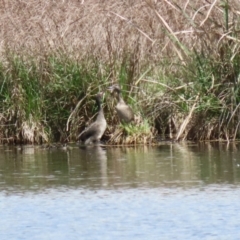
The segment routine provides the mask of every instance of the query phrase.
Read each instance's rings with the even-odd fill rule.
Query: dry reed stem
[[[182,136],[182,135],[184,132],[191,119],[192,116],[195,109],[195,107],[199,98],[199,94],[196,98],[194,103],[188,115],[185,119],[181,125],[179,129],[176,137],[176,141],[178,141]],[[184,140],[187,135],[186,133],[185,136],[183,140]]]
[[[211,5],[211,6],[207,14],[205,19],[201,22],[200,27],[202,27],[209,17],[211,13],[211,12],[213,9],[213,8],[216,4],[218,0],[215,0]]]
[[[90,54],[101,57],[101,59],[109,60],[115,54],[120,58],[125,50],[129,50],[133,49],[137,42],[139,46],[139,61],[146,59],[154,63],[166,56],[174,56],[176,53],[180,59],[184,60],[183,54],[185,50],[180,50],[176,43],[180,43],[180,46],[184,46],[190,50],[194,47],[200,46],[201,42],[201,37],[206,34],[214,34],[217,30],[220,35],[225,34],[224,31],[218,28],[211,28],[211,24],[216,23],[224,27],[224,14],[219,2],[215,0],[208,10],[204,0],[195,2],[187,1],[177,1],[177,5],[174,1],[156,1],[152,2],[143,0],[138,1],[90,0],[82,2],[77,0],[56,2],[43,0],[13,1],[3,0],[0,5],[0,18],[1,22],[0,35],[0,52],[3,57],[5,49],[9,49],[20,52],[26,52],[40,58],[45,55],[54,51],[63,52],[78,59],[83,59]],[[231,7],[229,10],[229,19],[234,17],[233,14],[238,14],[240,5],[237,0],[228,0]],[[210,32],[203,31],[203,27]],[[176,42],[175,42],[170,39],[172,36]],[[215,37],[214,42],[219,40]],[[211,41],[212,47],[215,44]],[[166,34],[166,29],[170,34]],[[193,26],[200,26],[200,30],[199,28]]]
[[[176,90],[178,90],[184,87],[185,85],[186,87],[185,83],[183,86],[178,86],[177,88],[173,88],[165,84],[154,80],[145,79],[141,79],[138,81],[141,81],[155,84],[160,85],[167,89],[171,90],[172,92],[176,93]],[[183,97],[179,95],[179,98],[185,102],[187,102],[186,99],[183,98]]]
[[[66,130],[68,133],[69,129],[69,125],[73,117],[75,117],[75,116],[77,113],[82,103],[87,97],[87,95],[79,101],[74,109],[69,116],[66,124]]]

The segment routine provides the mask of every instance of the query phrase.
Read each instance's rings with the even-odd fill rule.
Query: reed
[[[78,133],[86,127],[95,110],[91,99],[94,94],[116,81],[122,86],[124,99],[132,106],[140,121],[134,126],[120,126],[114,111],[114,105],[107,94],[104,105],[108,126],[104,140],[114,143],[124,143],[151,142],[158,133],[165,139],[182,140],[236,140],[239,136],[240,109],[239,90],[239,66],[240,62],[239,13],[240,4],[238,0],[190,1],[178,1],[174,0],[160,1],[147,0],[131,1],[98,0],[80,1],[75,0],[58,2],[41,0],[30,0],[26,2],[20,1],[2,1],[0,5],[2,27],[0,31],[0,136],[2,142],[17,143],[36,143],[58,141],[75,141]]]

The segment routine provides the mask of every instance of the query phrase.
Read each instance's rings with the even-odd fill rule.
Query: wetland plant
[[[108,127],[103,138],[111,143],[151,143],[157,134],[166,139],[177,140],[223,140],[229,141],[239,139],[240,107],[240,44],[239,40],[240,4],[239,0],[228,0],[207,2],[203,0],[199,1],[154,1],[150,0],[130,1],[80,1],[74,0],[71,5],[64,1],[57,3],[50,1],[30,0],[26,2],[4,1],[0,8],[3,10],[0,18],[3,25],[0,32],[0,138],[2,143],[37,143],[59,141],[63,142],[76,141],[79,132],[84,129],[88,121],[95,111],[91,101],[93,95],[117,81],[122,89],[122,94],[139,118],[138,123],[120,124],[111,101],[105,101],[104,106]]]

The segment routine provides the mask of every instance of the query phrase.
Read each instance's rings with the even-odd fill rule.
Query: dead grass
[[[138,57],[140,61],[144,59],[155,62],[162,58],[170,57],[176,55],[184,61],[186,53],[195,48],[197,49],[204,44],[208,47],[216,46],[225,39],[239,41],[230,35],[231,27],[238,17],[240,4],[238,0],[230,0],[231,12],[229,9],[229,22],[226,23],[224,7],[224,2],[220,1],[214,1],[210,3],[204,0],[198,1],[160,1],[146,0],[134,1],[130,0],[126,1],[103,0],[97,1],[93,0],[83,1],[74,0],[68,1],[48,1],[44,0],[12,1],[2,0],[0,7],[0,18],[1,22],[0,35],[0,49],[3,54],[6,49],[12,49],[16,51],[27,51],[33,54],[39,53],[38,58],[45,54],[58,51],[70,54],[79,59],[85,58],[89,55],[98,56],[108,61],[113,61],[114,58],[122,57],[126,50],[130,50],[138,48]],[[221,26],[226,26],[224,30]],[[210,51],[215,51],[215,47]],[[202,40],[203,35],[206,38]]]
[[[44,80],[46,84],[52,80],[47,60],[51,55],[60,57],[65,56],[79,63],[84,63],[87,71],[91,71],[92,61],[96,61],[98,66],[97,75],[101,80],[102,85],[118,80],[128,90],[127,94],[138,103],[137,107],[144,119],[148,118],[150,123],[155,122],[160,132],[178,140],[187,138],[202,139],[220,138],[234,139],[238,136],[239,118],[239,73],[238,69],[240,50],[239,32],[240,4],[238,0],[219,1],[155,0],[123,1],[85,0],[78,0],[48,1],[44,0],[12,1],[2,0],[0,4],[0,58],[3,66],[8,66],[9,58],[9,52],[19,55],[24,56],[26,61],[33,59],[37,66],[40,80]],[[90,108],[83,104],[84,99],[77,99],[66,123],[64,118],[60,124],[68,126],[63,130],[58,125],[58,131],[69,131],[66,138],[73,139],[76,133],[85,123]],[[43,129],[41,124],[28,125],[27,118],[22,128],[27,130],[22,134],[30,139],[35,138],[29,133],[29,129]],[[97,81],[89,83],[89,89],[85,89],[86,97],[95,91]],[[201,118],[209,119],[208,123],[201,121]],[[112,109],[108,102],[105,110]],[[42,130],[42,139],[47,138]],[[13,85],[16,76],[12,76]],[[114,117],[109,116],[114,124]],[[19,90],[17,85],[13,90]],[[128,141],[134,142],[134,137]],[[118,136],[124,136],[123,132]],[[84,112],[83,116],[78,117]]]

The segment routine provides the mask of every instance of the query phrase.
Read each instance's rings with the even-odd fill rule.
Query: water
[[[22,239],[27,240],[58,239],[62,240],[81,239],[85,240],[152,239],[205,239],[209,240],[240,239],[239,220],[240,198],[240,144],[172,144],[168,143],[155,147],[96,147],[80,148],[75,145],[66,150],[60,149],[43,149],[39,147],[27,146],[22,148],[4,146],[0,146],[0,239]]]

